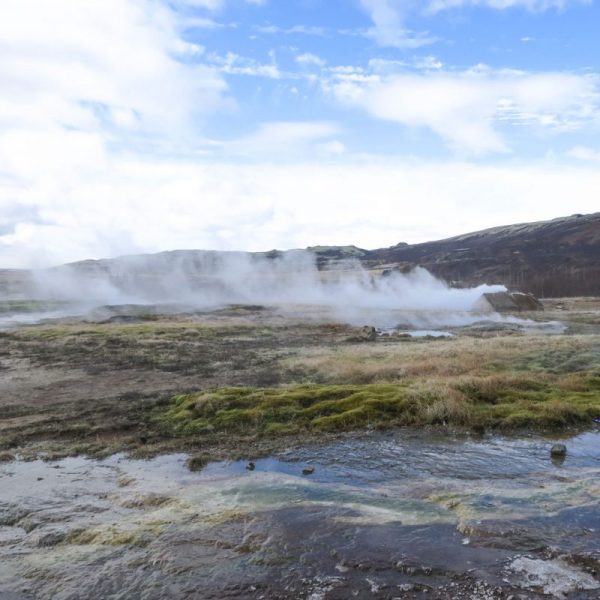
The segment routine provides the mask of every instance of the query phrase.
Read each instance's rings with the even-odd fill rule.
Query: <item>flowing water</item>
[[[102,461],[74,458],[53,462],[17,460],[0,466],[0,599],[152,599],[175,598],[398,598],[598,598],[600,585],[596,570],[600,564],[600,432],[589,432],[567,440],[568,454],[562,463],[550,460],[551,441],[536,436],[527,438],[439,436],[422,432],[400,431],[348,437],[322,446],[295,450],[256,461],[251,471],[247,462],[212,463],[199,472],[189,472],[184,455],[170,455],[144,461],[115,456]]]

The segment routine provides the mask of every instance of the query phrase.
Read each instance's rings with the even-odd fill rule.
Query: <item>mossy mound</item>
[[[339,385],[309,385],[274,389],[226,388],[174,397],[164,416],[178,434],[187,435],[226,432],[240,434],[284,435],[310,431],[344,431],[368,427],[419,426],[442,424],[481,428],[517,429],[527,427],[543,429],[585,424],[600,416],[600,377],[583,376],[564,379],[547,379],[495,377],[461,379],[451,382],[414,381],[401,384]]]

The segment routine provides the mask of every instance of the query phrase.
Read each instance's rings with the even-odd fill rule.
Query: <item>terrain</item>
[[[482,283],[502,283],[508,287],[531,293],[541,297],[596,295],[600,294],[600,212],[588,215],[575,215],[543,222],[527,223],[494,228],[438,241],[412,245],[400,245],[386,249],[374,250],[365,257],[367,261],[381,261],[407,268],[419,264],[437,276],[464,286],[470,286]]]
[[[461,427],[475,431],[584,427],[600,416],[600,305],[584,298],[570,304],[548,302],[545,313],[521,314],[534,328],[525,332],[516,324],[487,322],[449,329],[446,337],[411,337],[409,333],[363,328],[333,320],[335,315],[306,307],[233,306],[217,310],[163,315],[138,309],[126,320],[122,314],[108,318],[63,318],[1,330],[0,371],[1,449],[34,457],[41,453],[55,457],[79,453],[101,456],[124,450],[142,456],[168,450],[201,450],[207,457],[222,458],[257,455],[288,445],[295,436],[304,441],[364,427],[415,426]],[[570,333],[556,335],[535,328],[536,320],[545,322],[558,317]]]
[[[355,259],[356,249],[320,249],[315,254],[330,261],[316,270],[311,253],[253,257],[242,253],[178,253],[75,264],[35,274],[30,297],[15,277],[0,303],[0,600],[27,600],[256,598],[326,600],[347,598],[590,599],[600,590],[600,522],[600,299],[591,296],[542,299],[543,310],[498,314],[478,301],[495,287],[451,288],[420,268],[403,275],[403,266],[374,261],[366,271]]]
[[[97,307],[83,314],[59,303],[4,301],[4,312],[20,310],[25,322],[4,325],[0,338],[0,596],[12,600],[112,598],[211,598],[340,599],[345,598],[594,599],[600,586],[599,506],[600,300],[593,297],[544,300],[544,311],[515,316],[479,315],[443,330],[421,330],[406,323],[415,316],[404,311],[360,312],[367,322],[347,322],[331,307],[288,305],[233,305],[209,309],[157,304]],[[555,443],[565,443],[567,454],[549,454]]]
[[[599,489],[600,351],[600,300],[593,297],[544,300],[544,311],[508,315],[371,309],[340,313],[339,306],[239,304],[208,308],[169,304],[133,304],[87,307],[56,300],[3,300],[0,353],[0,598],[14,600],[112,598],[259,598],[328,600],[338,598],[553,598],[592,599],[600,587]],[[550,456],[555,443],[564,443],[568,451]]]

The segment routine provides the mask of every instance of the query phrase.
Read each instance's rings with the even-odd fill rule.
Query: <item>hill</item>
[[[370,251],[363,257],[363,261],[370,266],[389,264],[392,268],[407,269],[420,264],[437,276],[462,287],[482,283],[502,283],[508,287],[546,297],[589,295],[600,295],[600,213],[586,215],[577,215],[540,222],[503,226],[458,236],[443,240],[411,245],[401,245]]]
[[[600,213],[585,215],[574,215],[548,221],[502,226],[466,234],[442,240],[410,245],[403,243],[387,248],[369,250],[351,246],[316,246],[307,249],[317,255],[317,266],[322,270],[344,261],[359,261],[367,269],[381,272],[399,270],[404,272],[420,265],[457,288],[482,284],[505,284],[510,289],[533,293],[541,297],[600,295]],[[228,263],[234,257],[261,257],[269,259],[284,256],[292,257],[295,250],[254,253],[193,250],[177,250],[154,254],[82,261],[43,271],[51,276],[66,269],[85,278],[104,275],[117,282],[133,276],[136,285],[146,285],[149,279],[168,277],[175,267],[196,280]],[[0,297],[27,296],[28,271],[0,270]]]

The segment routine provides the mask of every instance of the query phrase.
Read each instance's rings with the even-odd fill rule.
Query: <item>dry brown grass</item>
[[[363,384],[368,383],[393,382],[422,377],[437,378],[458,377],[464,375],[478,375],[482,376],[506,372],[561,372],[563,367],[568,371],[588,370],[595,367],[600,368],[600,336],[520,336],[485,338],[471,338],[465,337],[448,340],[406,343],[368,345],[362,344],[335,348],[330,347],[308,348],[298,355],[283,361],[283,367],[299,382]],[[575,368],[572,359],[587,357],[587,362],[582,370]]]

